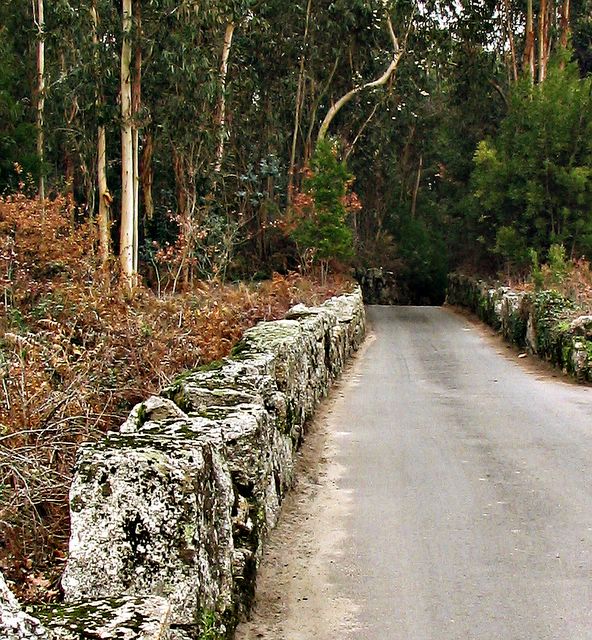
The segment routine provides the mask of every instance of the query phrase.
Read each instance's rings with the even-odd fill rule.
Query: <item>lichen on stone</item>
[[[266,536],[277,520],[283,498],[292,482],[296,450],[303,437],[305,422],[364,336],[365,318],[360,290],[311,309],[296,306],[287,320],[263,323],[247,331],[231,355],[213,366],[181,375],[158,397],[152,397],[136,406],[118,433],[80,449],[70,496],[72,527],[69,559],[63,581],[67,602],[110,597],[164,597],[170,603],[173,640],[196,640],[200,638],[229,637],[239,616],[247,612],[253,597],[256,573]],[[213,620],[209,628],[204,622],[204,611]]]

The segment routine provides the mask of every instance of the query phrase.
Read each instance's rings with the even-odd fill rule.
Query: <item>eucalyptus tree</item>
[[[31,15],[31,5],[24,3],[14,3],[7,0],[0,0],[0,74],[0,192],[9,189],[14,189],[19,179],[14,166],[17,162],[24,175],[30,174],[38,177],[40,169],[36,147],[35,119],[31,108],[33,87],[35,83],[35,67],[33,61],[33,23]]]
[[[121,124],[121,203],[120,244],[119,251],[122,274],[128,286],[132,288],[137,283],[138,209],[136,203],[136,190],[135,183],[136,179],[134,145],[135,128],[132,119],[132,42],[133,7],[132,0],[122,0],[122,32],[120,78]]]
[[[45,21],[44,0],[36,0],[33,4],[33,17],[37,32],[37,73],[36,102],[37,152],[41,169],[39,177],[39,198],[43,201],[45,197],[44,159],[45,155],[44,123],[45,107],[45,88],[46,84],[45,71]]]

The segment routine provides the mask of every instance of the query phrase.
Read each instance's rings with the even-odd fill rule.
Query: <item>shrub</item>
[[[295,217],[291,235],[298,247],[301,258],[301,264],[304,268],[309,261],[320,265],[322,280],[326,277],[330,260],[349,261],[353,255],[353,234],[347,223],[348,210],[353,211],[361,208],[355,195],[350,192],[353,176],[347,169],[346,164],[338,159],[336,145],[327,139],[319,142],[311,160],[310,167],[303,182],[303,190],[295,199],[293,209]]]

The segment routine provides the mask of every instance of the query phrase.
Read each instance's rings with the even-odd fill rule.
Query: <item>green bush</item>
[[[576,63],[567,63],[563,68],[557,59],[550,67],[546,81],[533,86],[527,78],[517,84],[511,95],[509,110],[496,137],[480,142],[474,155],[475,165],[472,178],[474,191],[481,208],[481,231],[486,242],[507,261],[527,264],[526,246],[533,247],[540,255],[546,255],[552,245],[564,245],[590,256],[592,249],[592,77],[580,78]]]

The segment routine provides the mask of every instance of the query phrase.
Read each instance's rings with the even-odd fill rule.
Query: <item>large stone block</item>
[[[100,600],[71,605],[62,605],[48,606],[36,613],[48,629],[51,640],[174,640],[174,634],[170,627],[171,608],[169,602],[163,598],[154,596],[146,598],[127,597],[105,600]]]
[[[0,571],[0,638],[7,640],[51,640],[47,630],[39,620],[29,615],[22,610],[15,596],[13,595],[5,581],[2,573]]]
[[[101,442],[81,449],[70,494],[72,528],[69,560],[62,582],[67,602],[126,595],[141,596],[149,594],[165,597],[171,602],[173,624],[197,629],[204,611],[215,611],[223,614],[232,608],[232,527],[231,512],[234,498],[229,471],[216,446],[194,435],[190,425],[177,420],[168,426],[175,435],[113,434]]]

